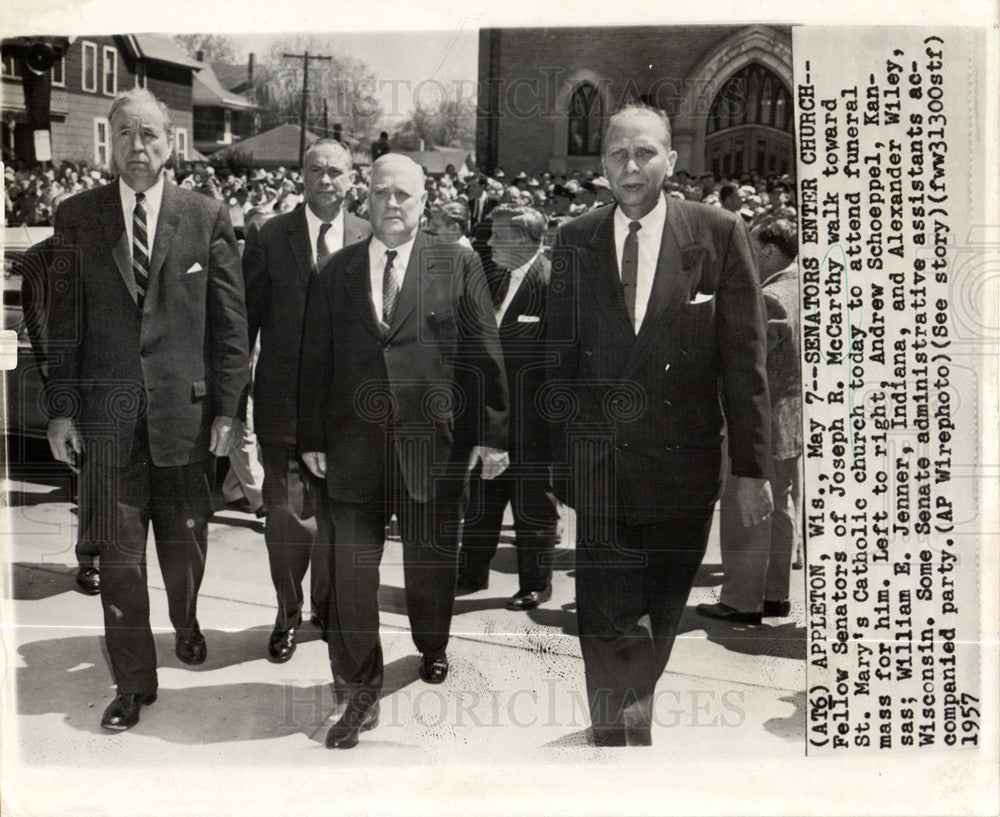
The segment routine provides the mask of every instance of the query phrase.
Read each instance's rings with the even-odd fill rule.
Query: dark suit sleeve
[[[311,277],[307,295],[301,347],[297,402],[298,406],[297,430],[298,452],[325,452],[327,448],[325,433],[325,398],[333,378],[332,316],[327,293],[333,282],[333,264],[327,264],[320,273]]]
[[[458,310],[459,317],[458,326],[463,345],[463,356],[473,361],[473,371],[461,366],[456,373],[456,380],[471,407],[479,400],[478,411],[467,411],[467,416],[480,422],[478,433],[468,430],[469,440],[459,440],[460,445],[484,445],[506,451],[508,444],[507,428],[509,401],[503,357],[487,283],[478,258],[474,253],[466,252],[461,258],[463,288]],[[458,429],[455,436],[464,436]]]
[[[717,294],[718,304],[718,341],[722,367],[722,395],[728,434],[732,475],[762,478],[767,474],[770,446],[769,404],[766,371],[766,315],[762,296],[750,250],[748,232],[740,219],[734,219],[724,242],[723,265]]]
[[[78,418],[82,405],[79,388],[80,356],[82,345],[82,317],[84,308],[80,250],[75,233],[74,203],[66,202],[56,210],[53,238],[59,253],[68,263],[51,264],[47,278],[49,307],[45,345],[49,377],[43,393],[46,416],[51,419],[62,417]]]
[[[240,400],[248,380],[249,356],[247,341],[247,322],[243,280],[235,235],[226,209],[221,204],[217,208],[211,238],[207,303],[209,364],[211,368],[213,407],[216,415],[235,417],[238,413]]]

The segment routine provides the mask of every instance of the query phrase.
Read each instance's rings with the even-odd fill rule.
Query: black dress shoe
[[[422,655],[419,670],[419,675],[422,680],[430,684],[440,684],[444,682],[448,673],[449,665],[447,657],[443,656],[435,658],[427,655]]]
[[[542,590],[524,592],[520,592],[508,600],[505,605],[506,609],[514,611],[525,611],[536,608],[542,603],[550,599],[552,594],[552,589],[550,585]]]
[[[297,644],[297,637],[296,628],[280,629],[276,626],[271,635],[268,645],[268,651],[269,659],[275,663],[283,663],[289,660],[295,652]]]
[[[88,595],[100,595],[100,573],[98,568],[94,567],[90,567],[80,566],[76,576],[76,583],[82,592]]]
[[[481,590],[488,589],[489,583],[488,575],[485,580],[478,581],[474,580],[467,576],[459,575],[456,584],[456,596],[472,594]]]
[[[175,653],[182,662],[191,665],[199,665],[205,662],[207,655],[207,646],[204,637],[197,626],[191,635],[185,637],[177,634],[175,644]]]
[[[761,613],[746,613],[721,603],[713,604],[698,604],[695,611],[703,616],[732,623],[761,625]]]
[[[100,723],[101,727],[115,731],[123,731],[131,728],[139,722],[139,714],[141,705],[154,703],[158,697],[156,692],[118,695],[105,710]]]
[[[763,617],[775,617],[784,618],[790,615],[791,608],[790,601],[773,601],[765,600],[763,606]]]
[[[349,749],[357,745],[360,732],[370,730],[378,726],[379,716],[379,702],[375,702],[367,706],[354,703],[349,703],[343,715],[336,724],[332,725],[326,737],[325,746],[329,749]]]

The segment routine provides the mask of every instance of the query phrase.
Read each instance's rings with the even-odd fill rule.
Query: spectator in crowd
[[[739,212],[743,205],[743,200],[738,187],[733,184],[725,184],[721,186],[718,194],[719,202],[723,208],[732,212]]]
[[[769,476],[773,491],[774,509],[770,516],[752,527],[744,527],[731,476],[720,501],[720,543],[724,576],[719,602],[698,604],[696,610],[702,616],[738,624],[760,624],[762,617],[787,617],[790,612],[789,591],[792,554],[796,544],[801,510],[801,365],[799,355],[799,322],[796,226],[790,220],[776,219],[756,226],[751,233],[751,245],[761,280],[767,314],[767,367],[771,422],[771,467]]]
[[[497,478],[483,481],[475,471],[470,482],[471,502],[466,512],[457,585],[458,594],[471,593],[488,588],[490,563],[497,549],[504,513],[510,503],[514,517],[519,583],[517,593],[505,603],[508,610],[530,611],[551,597],[552,559],[556,543],[557,507],[551,484],[548,430],[533,400],[545,379],[543,331],[546,288],[548,284],[550,262],[543,253],[542,240],[546,225],[545,217],[536,210],[523,206],[502,204],[492,211],[493,230],[489,243],[500,280],[490,289],[501,343],[510,402],[508,445],[511,466]]]
[[[448,201],[436,204],[431,209],[429,226],[426,231],[429,235],[436,237],[441,243],[458,243],[471,250],[473,246],[466,235],[468,228],[468,207],[460,201]]]
[[[371,142],[371,155],[373,163],[381,156],[391,151],[391,146],[387,131],[381,131],[378,139]]]

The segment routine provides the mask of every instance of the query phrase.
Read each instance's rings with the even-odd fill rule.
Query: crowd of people
[[[466,223],[476,221],[476,201],[481,201],[487,209],[500,203],[530,206],[548,217],[550,228],[614,200],[607,178],[594,172],[528,174],[522,171],[509,175],[500,167],[488,173],[450,164],[440,176],[427,175],[428,220],[433,206],[455,203],[467,207]],[[208,163],[180,161],[176,168],[168,166],[164,172],[181,186],[226,203],[237,229],[296,208],[303,200],[302,173],[291,168],[229,170]],[[787,176],[765,178],[754,171],[735,179],[720,180],[709,173],[696,176],[679,169],[663,186],[669,196],[718,206],[739,213],[749,227],[777,217],[795,220],[794,185]],[[70,195],[113,181],[113,175],[106,169],[91,167],[88,163],[64,161],[56,169],[6,169],[5,200],[6,225],[51,226],[54,209]],[[362,218],[368,215],[367,191],[371,165],[357,165],[355,176],[345,198],[344,208]],[[451,208],[453,216],[462,210]]]
[[[576,512],[575,572],[577,619],[595,745],[649,745],[651,705],[707,544],[723,472],[723,567],[753,591],[698,607],[702,615],[740,625],[787,615],[801,453],[794,208],[788,180],[724,182],[676,171],[668,118],[650,106],[628,105],[608,120],[601,174],[486,174],[452,167],[435,179],[407,156],[389,151],[359,170],[348,146],[322,138],[306,149],[302,168],[224,174],[204,165],[167,168],[172,145],[169,114],[150,92],[140,88],[117,96],[109,110],[117,181],[75,166],[28,176],[12,204],[20,214],[52,211],[55,245],[80,247],[74,265],[50,264],[44,345],[51,354],[45,396],[52,456],[80,473],[80,588],[101,596],[116,694],[100,721],[106,730],[129,730],[157,696],[157,660],[149,617],[145,547],[151,524],[181,662],[202,665],[209,650],[196,611],[205,562],[215,459],[259,451],[263,481],[246,505],[261,518],[278,608],[266,655],[277,664],[292,659],[304,616],[303,576],[311,568],[310,619],[327,641],[339,715],[326,737],[327,748],[347,749],[378,724],[384,669],[379,635],[378,568],[388,523],[395,517],[402,541],[407,609],[423,682],[441,685],[449,676],[448,643],[455,596],[486,590],[506,507],[514,512],[519,587],[506,609],[525,612],[550,600],[560,501]],[[243,224],[242,250],[230,222]]]

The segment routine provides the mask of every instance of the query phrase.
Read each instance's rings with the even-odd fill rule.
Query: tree
[[[476,113],[474,100],[450,97],[431,105],[419,100],[415,110],[397,126],[391,139],[392,147],[404,150],[418,150],[422,139],[427,149],[434,145],[445,147],[457,147],[473,149],[475,145],[475,129]]]
[[[233,40],[225,35],[209,34],[182,34],[174,36],[174,41],[194,59],[199,51],[204,52],[204,58],[207,63],[220,62],[234,64],[243,63],[246,58],[241,47]]]
[[[303,83],[303,59],[285,59],[283,53],[329,55],[333,58],[329,61],[309,60],[309,96],[307,112],[307,127],[315,132],[322,132],[324,99],[327,105],[327,121],[331,131],[335,124],[341,125],[345,137],[352,138],[364,146],[376,132],[381,109],[374,95],[376,84],[374,75],[363,61],[353,57],[330,54],[329,44],[319,37],[298,37],[276,42],[272,47],[266,64],[261,65],[255,76],[258,103],[262,106],[263,128],[267,129],[280,124],[299,124],[301,91]]]

